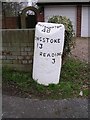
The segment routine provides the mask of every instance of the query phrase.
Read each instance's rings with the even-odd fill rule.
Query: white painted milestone
[[[33,79],[38,82],[37,83],[45,85],[54,84],[58,84],[59,82],[61,69],[62,61],[62,56],[64,44],[64,37],[65,29],[63,24],[48,23],[42,22],[38,22],[35,29],[35,36],[34,51],[33,68]]]

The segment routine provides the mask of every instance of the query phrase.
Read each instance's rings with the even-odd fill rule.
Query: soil
[[[26,93],[22,92],[22,90],[14,83],[6,83],[2,82],[2,94],[5,95],[13,96],[24,97],[25,98],[26,96],[27,98]]]

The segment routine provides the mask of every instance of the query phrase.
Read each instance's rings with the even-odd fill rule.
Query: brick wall
[[[2,48],[2,65],[5,66],[9,67],[13,69],[25,71],[31,71],[32,69],[33,58],[34,42],[34,30],[4,30],[2,33],[2,41],[3,39]]]

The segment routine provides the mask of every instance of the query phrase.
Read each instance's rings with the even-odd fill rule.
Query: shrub
[[[74,39],[72,39],[73,37],[73,32],[74,34],[73,30],[73,26],[71,21],[69,20],[71,19],[69,19],[64,16],[54,16],[50,18],[49,18],[48,22],[50,23],[54,23],[63,24],[65,27],[65,39],[63,53],[63,57],[62,55],[63,60],[71,51],[71,48],[74,47]]]

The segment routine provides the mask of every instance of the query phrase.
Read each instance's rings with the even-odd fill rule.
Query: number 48
[[[45,32],[50,33],[51,29],[51,28],[45,26],[43,30],[41,31]]]

